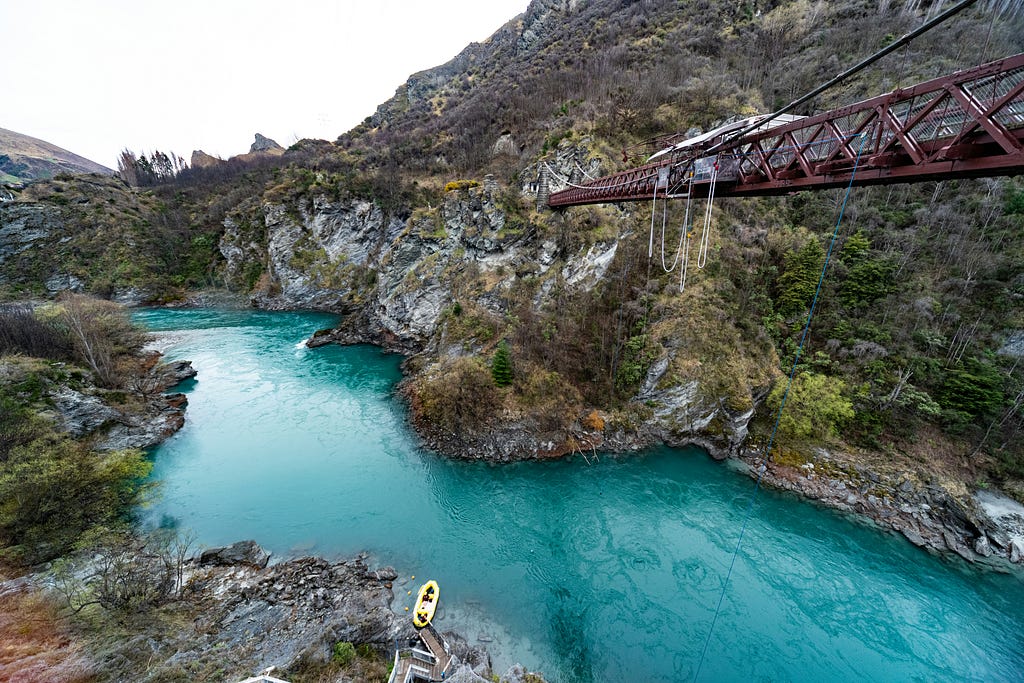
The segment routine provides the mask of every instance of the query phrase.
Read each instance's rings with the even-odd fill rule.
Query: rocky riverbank
[[[131,391],[123,392],[104,391],[86,382],[76,387],[56,383],[48,393],[56,419],[61,428],[75,438],[92,438],[98,450],[116,450],[128,448],[147,448],[157,445],[184,426],[187,398],[183,393],[164,393],[197,374],[190,361],[184,360],[168,364],[160,363],[158,354],[153,353],[146,359],[144,372],[130,382]]]
[[[319,557],[303,557],[268,564],[269,555],[253,541],[243,541],[230,546],[206,549],[184,563],[176,598],[148,611],[109,613],[95,609],[74,617],[65,629],[75,655],[74,672],[67,680],[112,681],[241,680],[265,671],[286,679],[295,677],[336,682],[386,680],[396,644],[405,648],[418,638],[409,618],[394,613],[392,583],[399,576],[391,567],[370,568],[366,555],[332,562]],[[487,651],[469,646],[456,632],[443,633],[455,658],[446,679],[471,683],[543,683],[543,678],[516,665],[500,676],[493,672]],[[29,602],[56,585],[51,573],[45,572],[0,583],[0,599],[6,607],[18,600]],[[0,660],[0,676],[33,670],[34,662],[15,658]],[[56,666],[64,677],[66,666],[50,663],[49,670]]]
[[[878,473],[838,453],[819,448],[814,459],[797,466],[773,461],[765,462],[760,448],[744,448],[738,457],[751,477],[761,476],[762,484],[794,493],[840,511],[868,519],[880,527],[900,534],[916,546],[939,554],[954,554],[971,564],[976,563],[1007,572],[1006,562],[1020,564],[1024,559],[1024,506],[998,493],[986,491],[956,495],[936,479],[922,480],[910,472],[894,474]]]
[[[198,660],[225,647],[240,654],[239,664],[246,663],[251,673],[273,667],[284,672],[329,665],[340,642],[349,642],[362,649],[364,658],[390,662],[396,643],[404,646],[416,641],[416,631],[407,615],[399,616],[390,608],[394,598],[392,587],[399,575],[390,567],[370,568],[365,555],[332,563],[320,557],[296,558],[267,566],[267,555],[253,542],[243,542],[232,547],[205,551],[188,567],[187,589],[204,608],[194,622],[201,639],[190,639],[176,655],[179,661]],[[494,681],[490,658],[486,651],[469,647],[461,636],[451,631],[445,634],[457,658],[448,678],[469,683]],[[515,666],[498,679],[504,683],[524,683],[525,671]],[[342,674],[336,680],[359,680]],[[532,680],[541,683],[542,679],[534,673]]]

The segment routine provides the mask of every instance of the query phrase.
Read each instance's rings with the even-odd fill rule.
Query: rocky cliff
[[[493,178],[449,183],[437,205],[420,206],[404,218],[366,199],[331,200],[330,177],[317,176],[322,190],[296,201],[264,201],[256,227],[229,216],[219,245],[229,279],[258,265],[265,273],[252,298],[254,305],[269,309],[316,308],[348,313],[342,328],[312,339],[312,346],[333,342],[372,342],[409,354],[407,388],[421,432],[433,446],[451,455],[499,460],[555,456],[599,447],[636,448],[653,443],[699,443],[724,457],[743,442],[756,400],[763,396],[773,376],[774,353],[764,336],[748,339],[726,321],[709,320],[704,306],[666,311],[640,335],[617,312],[604,312],[622,327],[613,343],[642,338],[644,347],[630,378],[615,389],[624,397],[612,409],[588,396],[559,361],[560,344],[587,345],[595,331],[563,341],[553,338],[564,314],[551,306],[554,295],[588,301],[619,280],[633,279],[637,246],[639,217],[632,211],[615,209],[599,218],[621,226],[601,231],[581,229],[572,218],[531,210],[539,192],[564,186],[564,179],[601,170],[585,139],[578,144],[565,143],[551,160],[526,172],[522,187],[501,187]],[[465,398],[492,412],[471,415],[443,404],[450,397],[441,387],[487,371],[484,364],[497,343],[515,332],[509,322],[526,316],[549,328],[550,348],[545,351],[543,339],[531,358],[519,357],[517,388],[500,394],[483,387],[479,396]],[[713,348],[737,357],[729,372],[691,363],[693,349]],[[714,326],[714,344],[696,328]]]

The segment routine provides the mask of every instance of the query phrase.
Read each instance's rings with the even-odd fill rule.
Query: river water
[[[602,456],[591,465],[579,459],[496,466],[445,460],[419,447],[395,392],[400,358],[371,347],[305,349],[300,342],[336,319],[322,314],[203,310],[143,310],[136,320],[164,334],[167,357],[191,359],[199,374],[180,388],[190,397],[185,428],[153,452],[160,497],[146,513],[152,523],[194,530],[203,546],[251,538],[279,556],[311,554],[343,558],[363,551],[400,572],[394,609],[402,614],[423,579],[438,579],[442,600],[435,624],[489,647],[498,672],[517,660],[556,681],[693,681],[753,488],[753,480],[697,450],[661,448],[640,455]],[[760,491],[700,672],[700,681],[1023,681],[1024,672],[1024,581],[1021,576],[979,571],[962,562],[935,558],[893,536],[785,494]]]

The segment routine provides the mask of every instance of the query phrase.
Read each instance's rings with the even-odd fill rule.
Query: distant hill
[[[60,173],[80,174],[85,173],[96,173],[113,176],[114,171],[99,164],[45,141],[5,129],[0,128],[0,183],[17,183],[33,180],[51,178]]]

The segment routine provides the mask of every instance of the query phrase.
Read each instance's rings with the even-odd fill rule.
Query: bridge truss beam
[[[1024,54],[1019,54],[776,127],[747,134],[734,140],[713,138],[691,147],[676,149],[647,164],[552,193],[548,202],[552,208],[598,203],[649,200],[656,196],[681,195],[692,185],[693,196],[706,196],[713,170],[717,170],[716,196],[760,196],[785,194],[804,189],[823,189],[848,185],[856,165],[855,185],[866,185],[1019,174],[1024,172]]]

